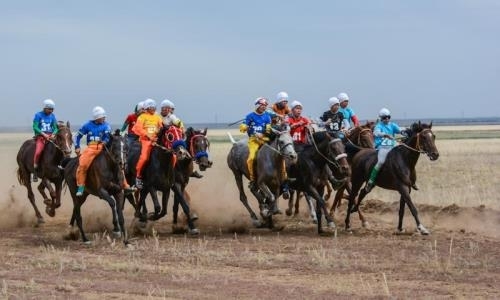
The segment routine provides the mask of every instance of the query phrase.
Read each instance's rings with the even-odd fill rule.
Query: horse
[[[249,179],[249,171],[246,163],[249,153],[249,151],[246,138],[236,142],[228,132],[228,135],[233,145],[227,157],[227,164],[233,173],[239,193],[240,200],[248,211],[252,222],[255,227],[262,227],[266,225],[272,228],[271,214],[276,212],[277,204],[275,200],[279,195],[279,187],[283,181],[281,169],[283,165],[283,158],[288,159],[292,162],[296,161],[297,155],[293,147],[292,139],[288,131],[278,127],[273,131],[276,136],[272,140],[270,144],[264,144],[258,151],[256,161],[256,181],[258,189],[252,190],[251,191],[258,201],[260,209],[264,222],[260,220],[250,206],[246,195],[243,188],[243,176]],[[269,204],[273,205],[271,213]]]
[[[333,220],[326,211],[325,202],[323,196],[325,185],[329,175],[327,170],[326,165],[331,165],[334,169],[338,169],[340,174],[348,176],[350,172],[350,168],[346,158],[345,149],[341,139],[330,136],[326,131],[312,133],[311,139],[312,145],[308,145],[304,150],[299,153],[297,164],[291,165],[288,173],[290,177],[296,178],[296,180],[290,184],[290,188],[298,191],[302,191],[316,200],[316,208],[318,232],[320,234],[324,233],[321,222],[322,212],[325,212],[325,217],[327,221],[328,227],[333,228],[335,227]]]
[[[375,124],[373,121],[368,121],[363,125],[357,126],[353,128],[347,132],[344,138],[344,142],[346,147],[347,159],[350,165],[352,164],[352,159],[355,154],[360,150],[365,149],[374,149],[375,147],[374,143],[373,128]],[[342,198],[344,198],[344,190],[350,191],[350,181],[345,181],[337,190],[333,203],[330,209],[330,214],[333,218],[335,211],[340,205]],[[362,223],[362,227],[367,227],[368,223],[360,210],[358,210],[358,215]]]
[[[404,232],[403,227],[403,221],[405,204],[408,206],[416,222],[417,230],[423,235],[431,234],[420,221],[417,210],[410,197],[411,187],[414,182],[415,166],[421,153],[426,154],[432,162],[439,158],[439,153],[435,143],[435,136],[432,130],[432,122],[428,124],[419,122],[413,123],[407,131],[407,137],[404,142],[392,149],[388,154],[385,162],[380,170],[375,182],[376,185],[386,189],[398,191],[400,195],[400,203],[398,229],[399,232]],[[360,151],[353,157],[351,182],[352,186],[346,219],[345,221],[346,229],[350,229],[350,214],[358,210],[361,202],[367,193],[362,188],[356,204],[354,201],[363,183],[369,178],[370,172],[377,161],[377,151],[373,149],[365,149]]]
[[[71,156],[72,139],[72,135],[69,122],[58,122],[59,131],[55,135],[53,140],[48,140],[40,158],[37,174],[41,181],[38,186],[38,190],[43,197],[46,205],[46,212],[49,216],[54,217],[56,208],[60,207],[60,203],[63,177],[61,171],[58,166],[64,158]],[[24,142],[20,148],[17,155],[17,164],[18,162],[17,176],[19,183],[27,188],[28,197],[34,209],[39,224],[45,222],[39,211],[35,202],[35,197],[31,185],[31,180],[30,176],[34,171],[33,165],[35,146],[35,139],[29,139]],[[48,198],[45,192],[45,188],[48,188],[51,199]]]
[[[74,227],[75,220],[80,232],[83,243],[90,244],[90,242],[84,233],[81,212],[81,207],[84,203],[89,195],[94,195],[107,201],[111,209],[113,220],[113,235],[118,238],[122,235],[124,244],[128,244],[128,238],[123,215],[124,199],[124,195],[122,185],[124,179],[123,174],[123,168],[127,158],[127,143],[124,137],[120,136],[120,130],[116,130],[108,143],[104,145],[104,150],[95,157],[88,170],[85,185],[85,190],[82,196],[76,196],[77,187],[76,180],[76,173],[79,163],[79,157],[70,158],[63,161],[64,174],[64,178],[73,200],[73,211],[69,226]]]
[[[192,127],[188,127],[185,134],[186,148],[190,155],[183,158],[178,159],[175,168],[175,183],[182,192],[186,201],[190,206],[191,200],[190,196],[185,189],[194,170],[194,163],[198,164],[201,171],[204,171],[212,166],[213,162],[208,159],[208,154],[210,143],[206,136],[207,132],[207,127],[203,130],[196,130]],[[173,219],[173,224],[177,224],[179,201],[174,194]],[[198,218],[195,212],[191,212],[191,217],[193,221]]]
[[[143,172],[144,187],[139,192],[140,196],[138,201],[135,206],[136,210],[135,215],[144,223],[148,218],[145,201],[148,192],[153,200],[155,213],[149,217],[150,220],[157,220],[166,215],[168,200],[171,188],[174,192],[174,201],[178,201],[187,217],[188,225],[190,234],[198,234],[199,230],[196,228],[190,215],[190,208],[184,197],[182,192],[178,185],[175,185],[174,155],[181,160],[190,156],[185,147],[185,143],[182,139],[182,134],[177,130],[175,126],[170,126],[161,129],[158,135],[158,140],[151,151],[149,160],[145,166]],[[135,168],[140,150],[140,146],[137,153],[130,154],[127,164],[126,175],[129,183],[135,182],[136,175]],[[160,206],[158,200],[157,191],[162,191],[162,205]],[[134,201],[128,199],[131,203]]]

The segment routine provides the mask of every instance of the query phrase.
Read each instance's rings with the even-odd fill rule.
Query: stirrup
[[[38,178],[36,174],[36,171],[33,173],[32,182],[38,182]]]
[[[84,186],[78,186],[77,191],[75,195],[78,197],[83,196],[84,190]]]
[[[374,183],[372,183],[368,182],[365,186],[364,188],[364,192],[367,194],[373,189],[374,185]]]
[[[135,185],[137,189],[142,189],[143,187],[143,182],[141,178],[136,178],[136,182]]]

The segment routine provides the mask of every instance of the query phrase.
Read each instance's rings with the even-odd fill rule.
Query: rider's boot
[[[379,169],[375,167],[371,170],[370,177],[367,183],[364,188],[364,192],[367,194],[372,190],[375,184],[375,181],[379,171]]]
[[[32,181],[35,182],[39,181],[38,180],[37,173],[38,169],[38,165],[36,164],[34,164],[34,168]]]
[[[83,196],[84,191],[85,187],[82,185],[80,186],[78,186],[76,194],[77,197]]]

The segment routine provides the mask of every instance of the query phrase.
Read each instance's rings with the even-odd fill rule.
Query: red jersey
[[[128,134],[132,134],[135,135],[135,134],[132,130],[137,120],[138,116],[134,113],[128,115],[124,123],[128,125]]]
[[[290,133],[295,144],[306,144],[307,140],[307,125],[311,124],[310,120],[307,118],[302,116],[298,117],[297,118],[290,115],[289,115],[286,120],[290,126]]]

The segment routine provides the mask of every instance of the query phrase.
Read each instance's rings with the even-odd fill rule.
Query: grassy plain
[[[30,135],[0,134],[0,160],[3,164],[0,187],[4,192],[0,204],[0,298],[139,299],[235,299],[264,299],[399,298],[500,298],[500,187],[499,183],[500,138],[445,138],[444,134],[455,130],[435,127],[440,158],[434,163],[422,155],[417,165],[419,191],[411,192],[423,222],[433,233],[429,236],[414,235],[415,224],[409,212],[404,218],[408,234],[396,235],[398,196],[395,192],[374,189],[363,208],[371,225],[369,229],[361,228],[360,222],[354,216],[352,234],[342,230],[345,205],[335,219],[339,229],[327,236],[318,236],[303,203],[300,215],[294,217],[276,216],[277,221],[286,227],[280,232],[252,228],[246,211],[239,201],[233,178],[224,160],[231,146],[223,130],[209,131],[208,136],[212,142],[210,152],[214,165],[201,180],[192,179],[188,188],[200,218],[199,224],[202,234],[196,238],[171,233],[171,208],[165,219],[156,223],[151,235],[134,235],[132,246],[127,248],[118,240],[114,240],[106,233],[111,229],[110,212],[102,200],[90,197],[82,209],[85,226],[92,236],[93,244],[85,247],[78,241],[63,240],[72,207],[68,193],[63,193],[63,204],[53,219],[45,215],[46,223],[39,227],[34,227],[35,217],[24,188],[17,184],[15,155],[23,140]],[[476,132],[500,132],[497,127],[477,127]],[[132,222],[132,210],[126,207],[127,224]],[[457,135],[465,137],[474,129],[458,131]],[[41,198],[35,190],[38,206],[43,210]],[[252,207],[257,208],[255,200],[249,195]],[[231,130],[237,139],[242,136],[235,130]],[[287,204],[281,200],[282,209]]]

